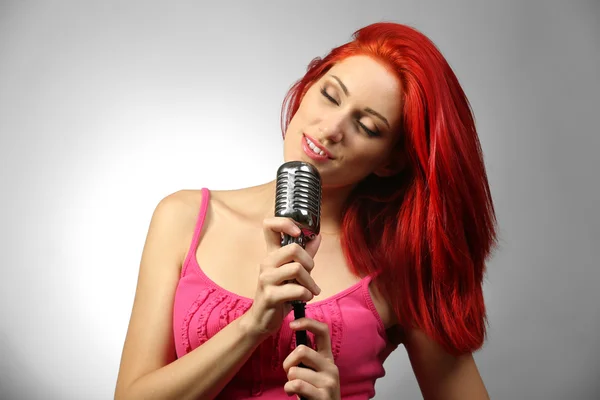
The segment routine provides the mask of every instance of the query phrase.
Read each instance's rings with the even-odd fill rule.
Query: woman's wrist
[[[249,314],[246,313],[238,318],[238,324],[244,336],[244,337],[248,338],[253,341],[259,343],[266,339],[270,334],[259,329],[257,324],[253,323]]]

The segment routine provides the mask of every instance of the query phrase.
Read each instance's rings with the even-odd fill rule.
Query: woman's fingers
[[[279,217],[271,217],[263,220],[263,231],[265,238],[268,253],[272,253],[281,247],[282,235],[285,234],[295,237],[300,236],[301,230],[291,218]],[[321,236],[317,235],[313,239],[308,241],[306,245],[306,250],[311,258],[314,258],[321,242]]]
[[[290,322],[290,328],[295,331],[300,330],[307,330],[314,334],[316,351],[326,358],[333,362],[332,348],[329,327],[327,324],[310,318],[301,318]]]
[[[295,243],[282,246],[282,235],[289,235],[295,238],[302,234],[293,219],[280,217],[264,218],[263,225],[263,231],[268,252],[260,267],[256,291],[252,305],[245,315],[254,331],[260,334],[272,333],[279,328],[283,319],[291,310],[291,300],[309,301],[321,291],[309,274],[314,266],[313,257],[317,250],[320,240],[313,241],[309,246],[310,253],[300,245]]]
[[[304,266],[306,270],[310,272],[314,266],[314,261],[307,251],[297,244],[293,243],[294,244],[289,244],[269,254],[263,261],[263,268],[277,268],[285,264],[293,262],[297,262]]]
[[[314,258],[319,248],[321,241],[321,236],[320,234],[316,236],[306,244],[305,250],[309,255],[312,258]]]
[[[291,218],[277,217],[272,217],[263,219],[263,231],[267,247],[267,252],[271,253],[280,248],[281,244],[282,234],[287,234],[294,237],[298,237],[301,232],[299,227],[295,224]]]
[[[288,380],[284,386],[284,391],[290,396],[295,394],[298,396],[302,396],[302,398],[313,400],[325,400],[326,398],[320,389],[312,385],[307,382],[300,379],[293,380]]]
[[[303,381],[316,388],[323,388],[333,386],[335,386],[335,379],[330,374],[326,374],[316,371],[312,369],[308,368],[293,366],[288,370],[287,377],[289,382],[299,381]]]
[[[308,318],[301,318],[289,324],[293,330],[306,330],[311,332],[315,335],[316,351],[302,344],[292,351],[284,361],[283,366],[289,381],[284,386],[286,393],[301,395],[313,399],[340,399],[340,391],[339,370],[333,359],[329,329],[327,324]],[[307,367],[299,367],[300,363]]]
[[[289,283],[293,283],[298,284],[307,289],[315,296],[320,294],[321,290],[304,266],[297,262],[293,262],[281,266],[277,268],[274,268],[266,272],[262,275],[262,279],[264,279],[264,283],[275,285],[281,285]]]
[[[300,318],[290,323],[290,328],[295,331],[300,330],[306,330],[313,333],[315,341],[315,350],[303,345],[299,346],[284,360],[283,367],[286,372],[293,366],[302,363],[318,371],[326,370],[335,368],[328,325],[322,322],[309,318]]]

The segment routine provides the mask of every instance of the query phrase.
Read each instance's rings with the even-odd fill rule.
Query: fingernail
[[[297,321],[291,321],[289,326],[292,328],[299,326],[299,322]]]
[[[319,295],[321,292],[321,288],[317,285],[316,287],[317,291],[317,295]]]

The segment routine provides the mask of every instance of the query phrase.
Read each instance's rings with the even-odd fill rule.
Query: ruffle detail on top
[[[196,299],[191,305],[187,312],[182,324],[181,330],[181,334],[182,340],[186,353],[191,352],[191,347],[189,335],[189,327],[192,319],[194,315],[198,310],[204,303],[210,294],[216,290],[213,288],[204,288],[200,293]]]

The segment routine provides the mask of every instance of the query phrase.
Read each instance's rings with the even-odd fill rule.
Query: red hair
[[[401,135],[398,149],[407,160],[407,165],[401,173],[391,177],[368,176],[354,188],[344,209],[341,235],[344,253],[354,274],[358,276],[375,274],[374,283],[390,304],[401,326],[421,329],[450,353],[456,355],[478,350],[485,342],[487,319],[482,287],[485,270],[485,262],[496,242],[496,219],[480,144],[471,107],[452,69],[432,41],[414,28],[396,23],[382,22],[367,26],[353,33],[353,40],[332,50],[326,57],[314,59],[309,65],[305,76],[293,85],[287,94],[282,107],[282,127],[284,134],[307,89],[336,63],[350,56],[367,54],[389,68],[402,83]]]

